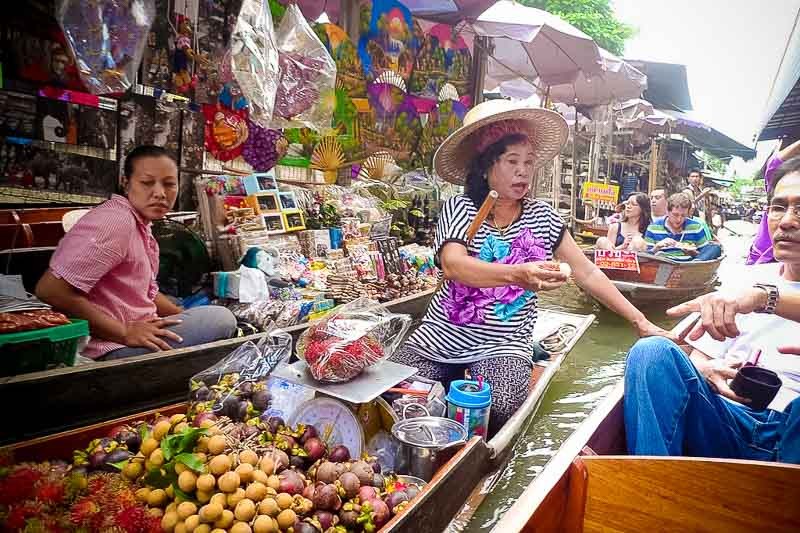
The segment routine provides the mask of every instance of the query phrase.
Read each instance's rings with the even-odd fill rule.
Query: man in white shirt
[[[726,296],[709,296],[686,306],[701,311],[701,327],[688,336],[689,358],[679,346],[664,338],[641,339],[630,351],[625,373],[625,422],[629,453],[641,455],[683,455],[781,461],[800,464],[800,358],[784,345],[797,343],[800,336],[800,325],[774,314],[780,302],[780,293],[800,291],[800,157],[785,163],[776,175],[768,211],[770,231],[778,264],[761,266],[751,271],[763,296],[757,296],[760,312],[736,317],[733,305],[714,305],[714,300],[742,298],[742,293]],[[748,407],[749,400],[737,396],[729,385],[739,366],[753,357],[759,349],[761,353],[759,365],[777,372],[782,381],[782,387],[767,409],[756,411]]]

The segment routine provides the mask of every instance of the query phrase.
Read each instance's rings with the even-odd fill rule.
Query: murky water
[[[517,443],[512,458],[491,492],[478,509],[465,531],[487,531],[511,506],[524,489],[538,474],[564,441],[623,376],[625,354],[635,339],[635,334],[625,320],[605,309],[585,295],[574,285],[544,296],[540,300],[543,307],[584,314],[594,313],[597,319],[570,354],[549,388],[541,406],[526,434]],[[727,257],[720,269],[720,278],[725,279],[732,267],[742,262],[756,226],[732,220],[730,227],[744,236],[736,236],[723,230],[720,237],[725,247]],[[641,308],[651,321],[665,328],[673,326],[676,321],[664,315],[665,307]]]

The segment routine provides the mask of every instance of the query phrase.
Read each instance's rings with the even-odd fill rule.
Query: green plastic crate
[[[77,344],[80,339],[89,335],[89,329],[87,320],[72,319],[70,324],[41,329],[0,335],[0,376],[9,376],[45,370],[59,366],[74,366],[77,349]]]

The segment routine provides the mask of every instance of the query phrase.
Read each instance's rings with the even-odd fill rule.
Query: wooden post
[[[353,43],[357,46],[360,38],[360,11],[359,2],[356,0],[342,0],[340,4],[340,24],[350,38]]]
[[[561,185],[561,174],[562,162],[560,154],[553,160],[553,169],[552,174],[553,184],[552,188],[553,192],[553,206],[557,213],[558,211],[560,201]]]
[[[473,105],[477,105],[483,101],[484,82],[487,69],[487,64],[489,52],[492,45],[491,41],[488,37],[476,36],[474,42],[472,64],[472,76],[473,80],[471,97]]]
[[[651,139],[650,164],[648,186],[648,196],[654,189],[658,188],[657,182],[658,178],[658,158],[659,146],[656,138]]]
[[[576,106],[575,109],[575,118],[572,136],[572,179],[570,205],[570,210],[571,222],[573,233],[576,229],[576,224],[575,220],[577,217],[576,211],[577,207],[577,195],[580,194],[578,175],[579,173],[579,162],[577,157],[578,117],[578,111]]]

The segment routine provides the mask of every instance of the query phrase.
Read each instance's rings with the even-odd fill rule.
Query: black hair
[[[480,208],[487,196],[490,190],[487,174],[489,170],[507,150],[509,146],[522,143],[528,141],[528,137],[521,133],[514,133],[505,136],[488,147],[484,151],[473,158],[470,164],[465,182],[465,193],[472,201],[476,208]]]
[[[686,175],[689,176],[694,173],[698,173],[702,179],[703,175],[702,172],[699,168],[693,167],[695,168],[690,169],[689,173]]]
[[[649,196],[645,193],[641,192],[634,192],[627,197],[626,201],[633,197],[641,210],[641,214],[639,218],[639,229],[640,233],[645,234],[648,226],[650,225],[652,216],[651,213],[651,208]],[[627,216],[623,215],[622,222],[627,221]]]
[[[768,187],[768,203],[771,203],[773,198],[775,189],[780,180],[787,175],[798,172],[800,172],[800,156],[795,156],[785,161],[780,165],[775,173],[771,183]]]
[[[137,160],[147,158],[167,157],[174,160],[168,151],[161,147],[153,145],[140,145],[133,149],[126,157],[124,163],[124,177],[129,178],[131,177],[134,171],[134,167]]]

